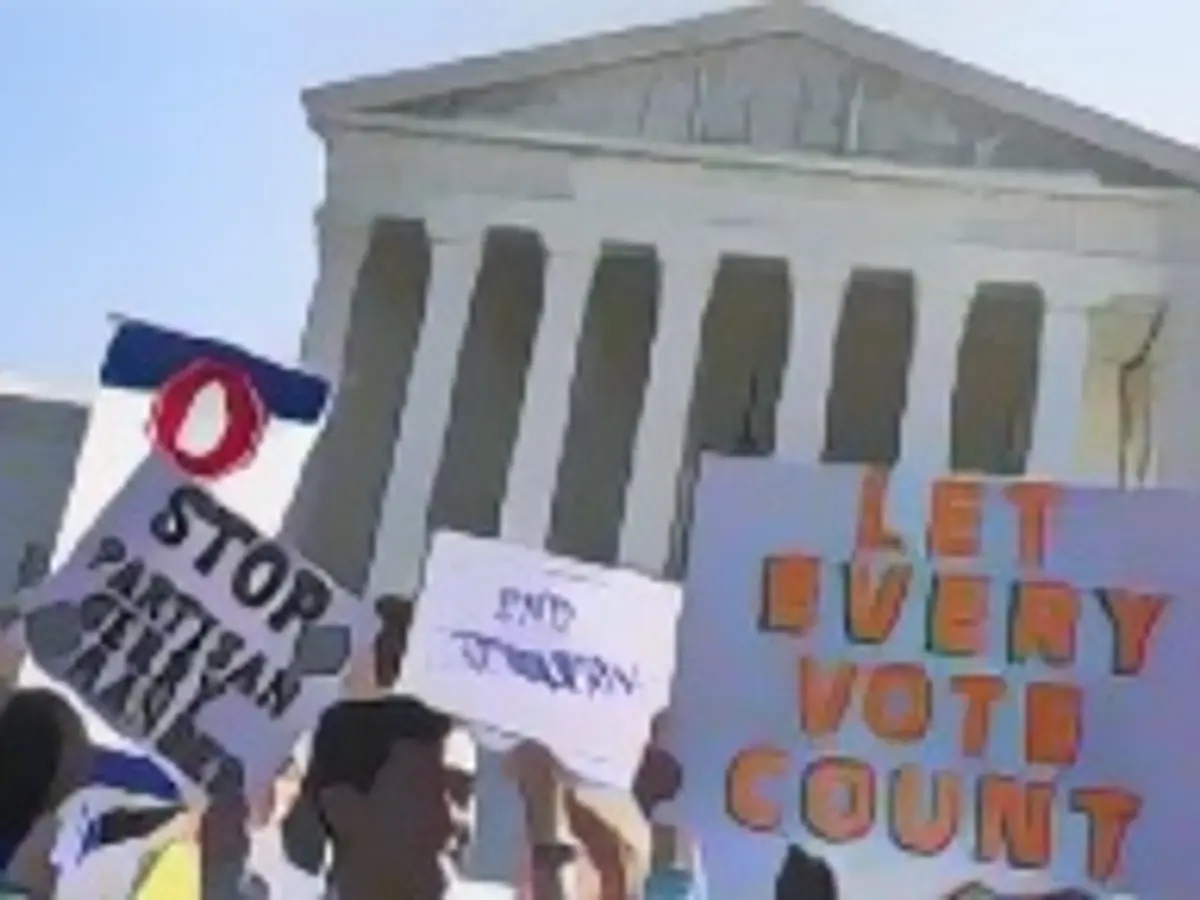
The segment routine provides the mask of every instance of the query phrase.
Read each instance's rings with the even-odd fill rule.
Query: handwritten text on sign
[[[499,667],[517,677],[555,692],[560,690],[585,696],[605,695],[615,693],[631,696],[638,688],[637,664],[625,666],[596,654],[582,653],[564,649],[542,649],[521,645],[519,636],[499,636],[476,630],[460,629],[451,633],[460,646],[464,662],[478,674],[495,674]],[[551,592],[532,593],[510,586],[499,590],[495,621],[507,627],[505,631],[542,628],[561,635],[568,635],[577,614],[571,600]]]
[[[154,747],[196,785],[212,790],[241,787],[248,776],[279,762],[249,763],[237,750],[246,737],[203,726],[202,713],[230,695],[237,695],[263,726],[261,750],[276,736],[282,753],[338,691],[337,676],[371,629],[370,620],[328,577],[284,545],[264,535],[213,496],[174,473],[165,461],[152,457],[117,496],[63,568],[38,590],[29,604],[27,626],[31,647],[44,668],[70,686],[119,732]]]
[[[677,696],[687,771],[720,765],[725,820],[744,834],[788,833],[793,827],[850,861],[854,847],[870,845],[870,860],[879,860],[881,844],[910,859],[934,860],[951,851],[989,871],[1043,871],[1081,885],[1111,884],[1122,875],[1124,854],[1153,798],[1141,774],[1128,766],[1096,764],[1125,750],[1111,721],[1095,722],[1096,705],[1148,678],[1175,602],[1172,591],[1151,577],[1122,582],[1078,549],[1104,550],[1103,540],[1063,530],[1070,489],[1039,483],[990,484],[953,478],[925,485],[918,503],[926,521],[902,536],[889,524],[887,476],[860,469],[797,477],[795,513],[809,524],[790,526],[780,506],[784,491],[764,488],[787,475],[756,473],[738,493],[746,515],[753,509],[746,496],[772,497],[752,539],[740,534],[737,557],[721,556],[719,536],[742,521],[726,509],[702,508],[692,558]],[[698,661],[724,638],[727,690],[751,681],[756,664],[780,693],[761,709],[789,709],[790,730],[777,728],[762,710],[732,725],[721,715],[700,719]],[[731,584],[748,575],[758,587],[748,605],[731,598]],[[710,469],[722,469],[723,498],[734,496],[734,464],[715,460]],[[727,617],[745,613],[751,633],[733,629]],[[697,741],[720,745],[723,763],[696,746]],[[1056,545],[1060,537],[1073,547],[1065,556]],[[708,687],[710,709],[721,702]]]
[[[679,607],[678,589],[626,572],[606,569],[495,541],[442,532],[434,540],[402,678],[402,687],[463,719],[544,742],[582,774],[605,782],[629,784],[652,718],[666,703],[674,652],[674,627]],[[597,725],[586,742],[572,723],[580,713]],[[627,627],[636,613],[638,629]]]
[[[987,755],[994,709],[1000,703],[1021,704],[1024,718],[1023,757],[1030,766],[1071,766],[1077,763],[1082,732],[1082,688],[1068,679],[1076,654],[1079,621],[1085,610],[1084,592],[1069,584],[1038,578],[1058,489],[1048,484],[1012,484],[1005,491],[1017,514],[1020,558],[1030,577],[1000,586],[1009,597],[1002,608],[992,608],[989,578],[969,573],[937,573],[928,596],[913,596],[913,565],[891,557],[906,548],[883,524],[884,476],[871,472],[864,480],[859,509],[858,557],[836,566],[803,554],[770,557],[765,563],[761,618],[762,631],[804,637],[822,614],[841,615],[847,642],[879,646],[889,639],[906,604],[925,604],[925,649],[930,654],[959,658],[985,658],[989,617],[1005,618],[1007,663],[1018,666],[1036,657],[1064,672],[1064,678],[1029,681],[1015,697],[1002,673],[953,675],[949,690],[962,700],[959,711],[936,711],[955,718],[963,756],[980,759]],[[816,836],[837,844],[866,836],[878,815],[877,794],[887,793],[888,829],[898,847],[914,854],[935,855],[955,839],[963,803],[976,803],[976,855],[981,862],[1005,858],[1014,868],[1040,868],[1050,864],[1053,851],[1053,807],[1057,789],[1053,781],[1029,781],[998,772],[980,776],[972,792],[954,770],[927,772],[911,765],[878,775],[868,762],[848,757],[828,757],[812,764],[801,776],[801,816]],[[834,738],[854,704],[872,734],[884,743],[903,745],[924,741],[934,723],[932,677],[919,661],[868,666],[804,654],[799,658],[798,705],[800,731],[809,739]],[[1068,808],[1089,820],[1088,872],[1092,880],[1105,881],[1115,872],[1124,836],[1143,805],[1140,795],[1118,786],[1099,785],[1071,789]],[[1168,598],[1116,588],[1095,588],[1095,605],[1112,629],[1112,674],[1133,677],[1139,674]],[[933,484],[926,552],[936,560],[971,560],[979,554],[982,485],[968,481],[944,481]],[[772,804],[759,802],[756,783],[765,775],[776,775],[786,755],[770,746],[745,749],[729,766],[729,813],[739,823],[751,829],[775,828],[780,818]],[[841,610],[821,610],[821,581],[836,578]]]

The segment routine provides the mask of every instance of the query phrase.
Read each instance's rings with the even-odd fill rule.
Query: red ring
[[[248,465],[256,457],[267,422],[265,407],[250,377],[243,370],[223,362],[202,358],[190,363],[165,382],[156,396],[150,424],[152,443],[188,474],[202,479],[218,479]],[[192,453],[179,445],[179,437],[197,396],[214,383],[222,389],[226,426],[221,438],[211,450],[201,454]]]

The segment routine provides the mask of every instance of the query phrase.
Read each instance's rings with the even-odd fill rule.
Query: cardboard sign
[[[209,791],[241,785],[251,794],[268,784],[298,738],[341,693],[341,677],[353,655],[367,650],[378,627],[375,614],[288,546],[269,537],[157,455],[152,455],[118,492],[60,569],[23,599],[27,640],[39,666],[66,685],[119,733],[155,751],[190,783]]]
[[[157,450],[193,479],[201,482],[265,533],[278,533],[301,470],[318,433],[329,398],[329,384],[317,376],[264,359],[235,345],[181,333],[139,321],[123,321],[118,325],[100,370],[100,388],[92,407],[56,549],[57,563],[152,450]]]
[[[628,571],[608,569],[493,540],[440,531],[433,540],[399,687],[456,717],[543,743],[581,777],[605,785],[629,787],[648,739],[651,718],[667,704],[675,651],[675,629],[680,607],[679,589]]]
[[[329,396],[329,385],[321,378],[256,356],[229,343],[184,334],[142,322],[122,321],[113,335],[100,371],[100,388],[94,400],[53,555],[53,566],[57,568],[125,482],[152,452],[158,451],[266,534],[279,534],[304,464],[320,431]],[[0,622],[0,656],[22,653],[24,634],[19,627],[4,629]],[[87,716],[88,729],[94,739],[113,743],[117,737],[98,718]],[[47,686],[46,676],[33,665],[24,665],[19,678],[24,686]]]
[[[1189,545],[1200,528],[1200,497],[1175,492],[1077,489],[1042,483],[911,482],[855,467],[803,467],[780,462],[706,459],[697,498],[672,717],[674,748],[686,771],[679,811],[704,840],[708,873],[715,896],[772,897],[792,844],[828,862],[844,896],[931,900],[976,882],[998,892],[1071,888],[1152,898],[1191,896],[1200,880],[1200,860],[1188,843],[1200,827],[1200,783],[1193,758],[1200,728],[1185,702],[1200,681],[1195,635],[1200,632],[1200,557]]]

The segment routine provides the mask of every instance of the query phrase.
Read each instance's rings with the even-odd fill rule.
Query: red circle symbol
[[[265,407],[250,377],[238,367],[204,357],[191,363],[167,380],[159,390],[152,412],[150,430],[152,443],[190,476],[214,481],[248,465],[257,454],[267,422]],[[193,453],[181,445],[182,433],[196,400],[205,389],[214,386],[221,390],[224,409],[224,428],[220,437],[211,448],[201,453]]]

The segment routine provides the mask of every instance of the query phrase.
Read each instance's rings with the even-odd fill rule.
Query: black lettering
[[[620,666],[610,665],[608,668],[610,679],[627,695],[631,695],[636,691],[639,681],[637,670],[628,671]]]
[[[537,650],[529,650],[509,645],[505,647],[507,661],[511,669],[516,673],[533,682],[547,685],[553,692],[564,686],[562,681],[556,676],[546,659]]]
[[[132,602],[145,571],[145,563],[139,559],[132,559],[125,563],[107,579],[106,586],[108,590]]]
[[[553,593],[549,593],[545,595],[549,608],[550,625],[560,633],[568,632],[576,617],[576,612],[572,603],[564,597]]]
[[[218,636],[214,646],[210,649],[205,662],[206,669],[223,670],[230,666],[235,656],[244,649],[245,643],[243,639],[235,633],[228,631],[222,631]]]
[[[493,649],[498,650],[512,673],[528,681],[544,685],[552,691],[568,690],[574,693],[586,693],[591,696],[619,693],[630,695],[638,690],[640,680],[635,667],[627,669],[597,656],[576,654],[567,651],[553,650],[549,651],[521,648],[495,637],[473,631],[454,631],[450,636],[458,642],[465,662],[472,671],[482,672],[488,669]]]
[[[127,663],[131,669],[143,677],[148,677],[152,670],[155,659],[163,648],[164,642],[161,636],[150,628],[144,628],[127,655]]]
[[[224,682],[209,672],[200,671],[199,686],[188,707],[187,715],[194,716],[197,710],[223,693],[226,686]]]
[[[150,621],[157,623],[165,614],[166,607],[176,594],[176,588],[170,579],[159,573],[153,571],[143,589],[135,600],[136,606],[146,614]]]
[[[195,726],[194,718],[187,715],[180,715],[170,725],[156,743],[159,752],[176,764],[192,781],[207,786],[222,771],[222,758],[228,758],[221,747],[209,736]]]
[[[224,688],[234,687],[249,699],[253,699],[267,662],[265,656],[260,653],[255,653],[225,679]]]
[[[577,657],[573,654],[566,651],[550,651],[549,659],[558,677],[558,683],[573,693],[578,692],[578,682]]]
[[[208,519],[205,513],[212,507],[212,502],[202,489],[191,485],[183,485],[172,492],[167,501],[166,506],[151,518],[149,529],[151,534],[162,544],[169,547],[178,547],[186,541],[191,531],[189,513]]]
[[[490,652],[497,644],[496,640],[487,636],[469,632],[456,632],[451,636],[458,640],[464,661],[474,672],[482,672],[488,669],[490,658]]]
[[[109,712],[109,717],[121,721],[127,721],[127,710],[130,698],[136,685],[136,676],[130,672],[124,672],[115,678],[96,695],[96,704]]]
[[[99,636],[99,641],[111,652],[115,654],[121,651],[125,645],[127,636],[131,627],[136,621],[134,614],[126,610],[122,609],[113,615]]]
[[[163,718],[172,705],[178,684],[156,679],[147,688],[141,697],[141,712],[145,726],[144,731],[147,735],[152,734],[156,731]]]
[[[169,622],[165,624],[163,630],[168,635],[173,636],[179,632],[182,627],[195,621],[198,632],[205,632],[216,624],[216,620],[195,597],[183,592],[177,592],[174,596],[173,613]]]
[[[97,592],[86,596],[80,603],[80,620],[83,628],[87,631],[92,632],[99,631],[114,613],[122,609],[118,600],[105,592]]]
[[[286,670],[278,670],[256,700],[257,704],[267,712],[274,719],[282,718],[294,704],[299,697],[302,685],[300,679]]]
[[[299,566],[295,571],[288,595],[277,609],[272,612],[267,621],[268,626],[275,632],[282,632],[293,620],[303,624],[316,622],[326,614],[332,602],[332,591],[325,579],[310,569]]]
[[[143,699],[144,714],[149,722],[157,724],[172,704],[174,699],[180,688],[185,682],[192,667],[192,661],[198,654],[203,642],[203,634],[198,633],[170,654]]]
[[[514,622],[513,609],[519,606],[521,594],[518,589],[511,587],[504,587],[499,593],[499,601],[495,616],[496,620],[503,623],[510,623]]]
[[[126,548],[122,540],[114,536],[106,536],[101,539],[88,567],[93,570],[105,566],[122,562],[126,556]]]
[[[207,547],[196,558],[193,564],[198,573],[209,576],[219,563],[231,542],[236,541],[247,546],[253,544],[259,536],[256,530],[249,522],[207,497],[208,505],[206,520],[215,529],[215,533]]]
[[[258,609],[268,605],[283,585],[287,577],[289,568],[288,555],[277,545],[268,541],[260,544],[249,551],[237,565],[233,574],[231,586],[234,596],[247,607]]]
[[[98,683],[110,657],[105,648],[98,642],[93,642],[72,661],[65,672],[65,678],[69,683],[82,692],[90,692],[93,686]]]

